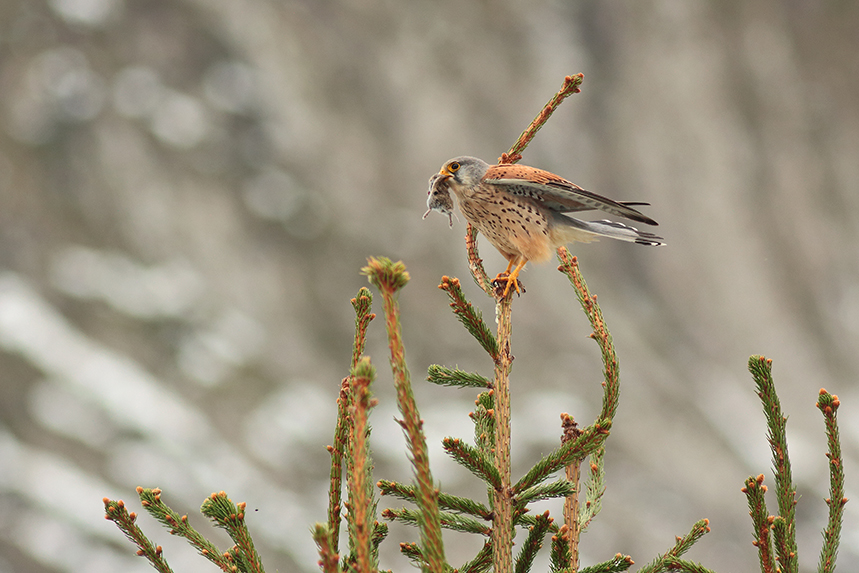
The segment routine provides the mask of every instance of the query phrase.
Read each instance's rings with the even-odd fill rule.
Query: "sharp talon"
[[[495,288],[495,292],[496,296],[503,298],[508,295],[512,285],[518,296],[526,292],[524,287],[518,279],[514,278],[511,282],[506,273],[500,273],[492,282],[492,284]]]

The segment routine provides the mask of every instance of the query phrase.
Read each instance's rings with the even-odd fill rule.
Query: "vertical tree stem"
[[[564,519],[569,533],[567,537],[570,561],[569,571],[576,572],[579,566],[578,546],[581,533],[581,525],[579,521],[579,496],[581,476],[581,464],[584,458],[576,458],[565,467],[565,476],[568,482],[572,483],[575,488],[573,494],[565,498],[564,511]],[[576,439],[582,434],[572,415],[565,413],[561,415],[563,434],[561,442],[565,443]]]
[[[494,393],[495,419],[495,467],[501,477],[501,488],[493,493],[493,510],[494,514],[492,535],[493,555],[493,573],[512,573],[512,511],[510,446],[511,438],[510,412],[509,374],[513,357],[511,351],[511,327],[512,293],[496,302],[497,337],[499,351],[495,364]]]
[[[581,466],[580,465],[581,461],[577,458],[573,463],[565,467],[566,478],[569,482],[575,485],[576,489],[575,493],[565,498],[564,515],[565,521],[570,531],[569,541],[570,561],[570,571],[574,572],[578,570],[579,565],[578,552],[578,545],[580,536],[580,532],[578,516],[579,512],[579,498],[578,494],[579,490]]]

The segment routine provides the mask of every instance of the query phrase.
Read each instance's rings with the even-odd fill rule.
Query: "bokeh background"
[[[248,504],[250,525],[270,571],[314,571],[316,558],[308,527],[325,517],[328,460],[339,380],[347,373],[353,325],[351,299],[366,280],[357,273],[369,254],[405,260],[413,279],[401,296],[407,354],[431,442],[435,475],[450,492],[483,496],[477,480],[445,458],[438,443],[444,435],[470,436],[471,392],[430,387],[420,380],[432,362],[491,373],[490,361],[453,318],[437,285],[442,274],[455,275],[491,321],[494,306],[468,278],[461,220],[452,231],[437,213],[423,221],[427,179],[449,157],[467,153],[492,161],[510,146],[568,74],[584,72],[583,92],[568,98],[525,153],[524,163],[555,171],[591,190],[622,200],[645,201],[669,245],[658,250],[608,241],[573,247],[614,335],[622,369],[622,397],[607,455],[608,489],[602,513],[582,541],[585,565],[623,552],[643,564],[672,545],[698,518],[709,517],[712,530],[689,556],[720,572],[757,570],[742,480],[770,470],[764,424],[745,362],[757,352],[773,358],[799,490],[800,563],[810,569],[818,558],[828,481],[822,418],[813,405],[822,385],[839,396],[850,495],[859,466],[859,3],[798,0],[443,2],[364,0],[0,0],[0,572],[149,571],[102,512],[101,497],[122,498],[139,512],[134,486],[162,487],[166,501],[208,531],[197,509],[206,495],[219,489]],[[567,280],[551,264],[528,268],[514,311],[514,475],[556,446],[562,410],[590,423],[601,401],[599,354]],[[373,447],[377,478],[410,479],[404,442],[396,423],[382,323],[375,322],[368,350],[379,370]],[[140,521],[179,572],[211,567],[144,515]],[[859,566],[859,513],[848,503],[840,564],[847,572]],[[396,526],[384,546],[383,566],[409,570],[396,545],[418,535]],[[467,560],[481,542],[449,534],[448,555],[455,564]],[[485,244],[482,253],[491,274],[503,268],[501,257]]]

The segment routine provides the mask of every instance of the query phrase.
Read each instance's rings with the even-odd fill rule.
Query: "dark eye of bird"
[[[449,166],[449,170],[452,172],[454,172],[458,170],[460,168],[460,164],[457,162],[452,162]]]

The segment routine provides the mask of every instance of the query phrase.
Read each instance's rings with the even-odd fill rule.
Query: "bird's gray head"
[[[489,167],[487,163],[480,159],[467,156],[461,156],[452,159],[445,162],[439,173],[447,179],[454,189],[461,185],[469,188],[477,186]]]

